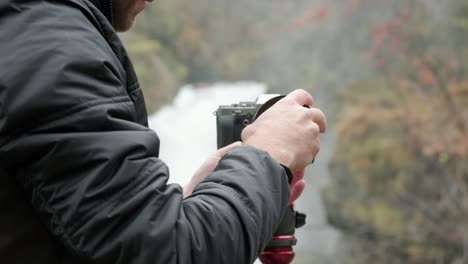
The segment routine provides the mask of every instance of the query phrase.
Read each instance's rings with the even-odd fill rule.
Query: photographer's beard
[[[146,5],[146,2],[152,2],[152,0],[113,0],[114,7],[113,5],[114,21],[114,27],[117,32],[123,32],[127,31],[134,25],[136,16],[142,11],[143,11]]]

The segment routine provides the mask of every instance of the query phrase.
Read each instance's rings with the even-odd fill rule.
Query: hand
[[[206,177],[212,173],[218,164],[222,157],[226,154],[232,149],[237,146],[241,146],[243,144],[240,142],[236,142],[218,150],[203,163],[197,170],[194,174],[191,179],[183,188],[183,199],[190,195],[196,186],[203,181]]]
[[[322,111],[316,108],[307,108],[302,106],[310,106],[314,103],[312,96],[304,90],[295,90],[279,101],[266,111],[254,122],[243,130],[242,135],[242,140],[245,145],[251,145],[269,153],[271,157],[279,163],[288,167],[293,171],[300,171],[305,169],[305,167],[311,163],[318,152],[320,147],[319,138],[319,133],[325,132],[327,124],[325,116]]]
[[[290,185],[290,196],[288,201],[288,205],[292,205],[299,197],[302,193],[305,187],[305,181],[303,180],[305,172],[304,170],[300,170],[293,173],[293,179]]]

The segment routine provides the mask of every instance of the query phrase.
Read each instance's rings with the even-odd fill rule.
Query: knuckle
[[[255,125],[251,124],[247,126],[242,130],[241,135],[241,137],[243,140],[250,137],[253,133],[253,126]]]
[[[307,109],[309,108],[304,108],[306,116],[309,120],[314,120],[315,112],[313,108]]]
[[[312,96],[309,92],[304,89],[298,89],[296,90],[299,95],[302,96],[312,98]]]
[[[289,106],[295,104],[296,104],[296,102],[293,98],[289,97],[284,97],[284,98],[280,100],[277,104],[281,106],[282,105],[284,104],[285,105]]]
[[[325,115],[324,114],[320,109],[316,108],[311,108],[310,111],[312,119],[313,120],[323,120],[325,119]]]
[[[301,88],[300,89],[296,89],[297,92],[303,94],[307,94],[309,93],[305,90]]]
[[[320,128],[318,124],[314,122],[310,121],[312,122],[309,122],[309,126],[308,128],[310,132],[311,132],[314,137],[315,137],[319,134],[320,130]]]
[[[314,144],[314,157],[318,152],[319,154],[319,152],[321,148],[320,143],[316,142],[318,143]]]

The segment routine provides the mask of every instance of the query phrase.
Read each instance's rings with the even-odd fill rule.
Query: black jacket
[[[166,185],[169,173],[165,164],[158,158],[159,140],[155,132],[147,128],[147,117],[142,92],[129,59],[119,39],[109,22],[89,0],[0,0],[0,263],[109,263],[116,264],[177,263],[250,263],[269,240],[286,206],[289,189],[283,168],[266,153],[251,147],[237,147],[224,158],[216,169],[187,199],[183,199],[180,185]]]

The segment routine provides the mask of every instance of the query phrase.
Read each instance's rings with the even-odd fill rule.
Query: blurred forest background
[[[267,84],[271,92],[284,93],[300,88],[310,91],[328,117],[331,131],[337,133],[334,154],[329,166],[331,175],[323,196],[328,222],[341,232],[342,236],[334,254],[315,263],[468,263],[468,0],[293,0],[289,1],[269,0],[216,0],[157,0],[139,17],[134,30],[122,35],[132,58],[144,89],[149,112],[153,112],[171,101],[180,86],[189,83],[201,86],[219,81],[253,80]]]

